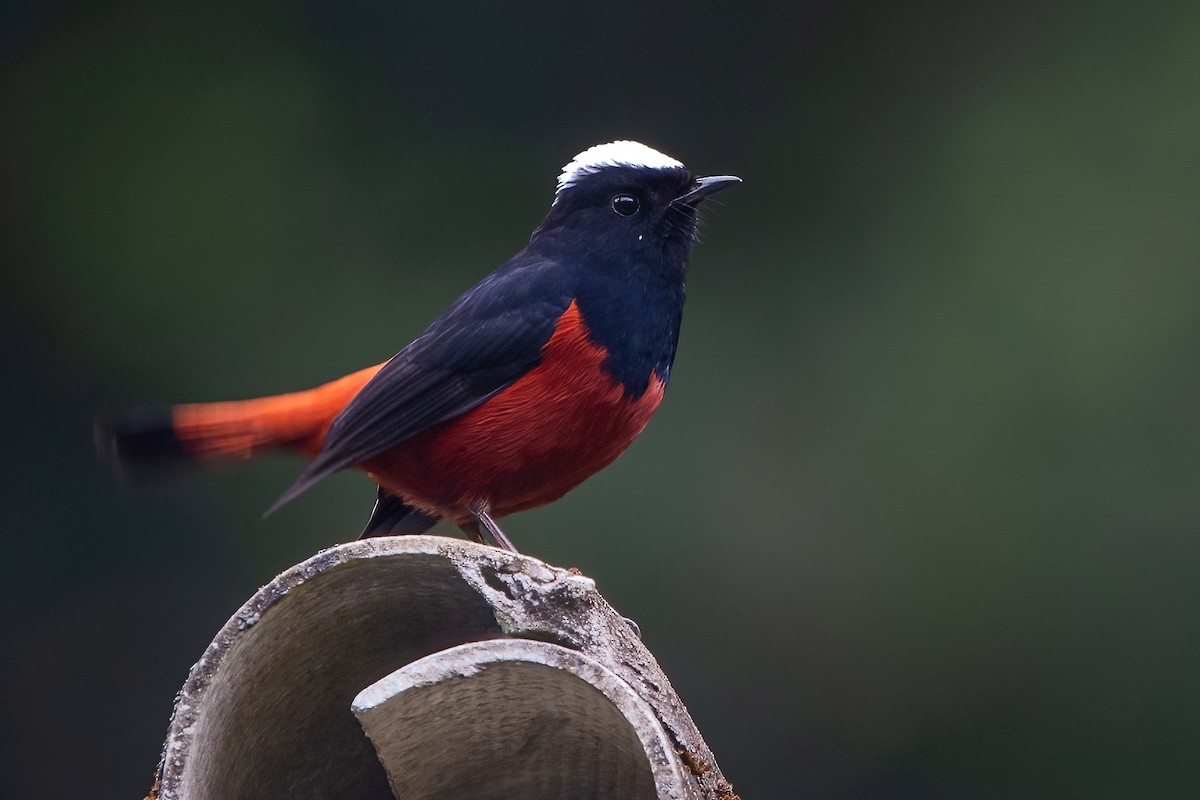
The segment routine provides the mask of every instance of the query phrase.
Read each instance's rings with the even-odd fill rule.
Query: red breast
[[[481,500],[492,509],[493,516],[501,516],[548,503],[558,498],[619,456],[640,434],[661,401],[666,384],[654,375],[647,391],[637,398],[628,398],[622,386],[601,368],[608,353],[589,338],[587,325],[574,302],[558,320],[554,333],[543,349],[542,362],[501,393],[463,415],[429,429],[361,465],[386,490],[401,496],[414,507],[457,523],[467,521],[466,506]]]

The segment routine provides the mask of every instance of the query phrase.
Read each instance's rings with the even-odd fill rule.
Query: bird
[[[551,206],[525,247],[452,302],[418,337],[386,361],[304,391],[237,401],[182,404],[159,410],[126,412],[97,422],[96,443],[101,455],[123,469],[158,469],[173,460],[248,458],[269,451],[294,451],[311,460],[267,512],[272,513],[333,473],[350,467],[366,472],[379,489],[362,537],[424,533],[439,522],[453,523],[475,541],[517,552],[496,519],[555,501],[616,458],[639,436],[662,401],[677,350],[690,254],[697,239],[698,206],[713,194],[742,181],[734,175],[697,176],[676,159],[637,141],[619,140],[586,148],[561,169]]]

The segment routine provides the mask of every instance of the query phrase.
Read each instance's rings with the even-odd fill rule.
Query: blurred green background
[[[361,475],[339,475],[264,522],[259,515],[300,469],[284,457],[122,489],[92,456],[91,418],[99,411],[188,400],[231,399],[306,387],[389,357],[462,290],[521,247],[549,204],[558,168],[587,145],[629,136],[663,149],[704,173],[739,173],[746,184],[721,196],[693,259],[686,321],[669,397],[645,436],[616,464],[555,505],[508,519],[506,530],[527,553],[585,570],[620,610],[638,621],[736,788],[747,798],[1187,797],[1200,780],[1200,4],[846,2],[648,4],[622,1],[590,4],[7,2],[0,13],[0,527],[0,709],[0,796],[55,797],[81,779],[94,797],[140,798],[150,783],[175,692],[219,625],[264,581],[320,548],[356,536],[374,496]]]

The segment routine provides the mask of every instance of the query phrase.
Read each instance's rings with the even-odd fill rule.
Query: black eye
[[[640,205],[638,198],[628,194],[619,194],[613,197],[611,204],[614,211],[618,214],[624,217],[629,217],[634,215],[639,211]]]

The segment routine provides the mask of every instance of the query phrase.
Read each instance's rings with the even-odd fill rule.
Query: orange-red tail
[[[186,457],[249,457],[265,449],[292,449],[311,456],[319,452],[329,427],[338,414],[380,368],[380,364],[306,391],[240,401],[179,405],[160,412],[135,412],[97,426],[97,444],[103,454],[121,465],[134,467]]]

